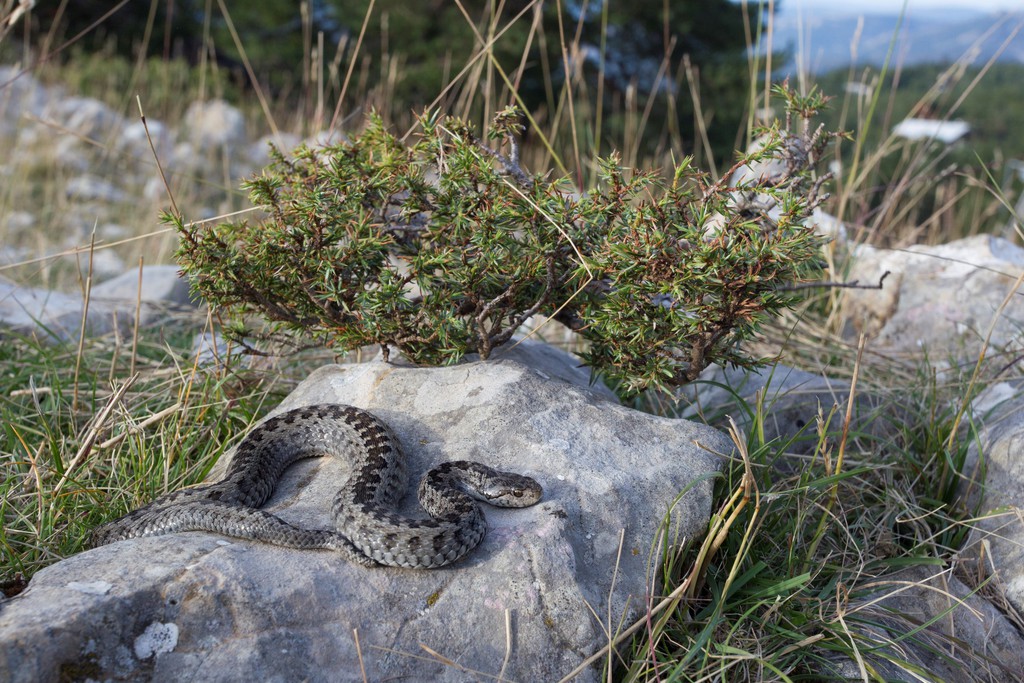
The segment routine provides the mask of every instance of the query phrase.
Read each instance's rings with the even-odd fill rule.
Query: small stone
[[[244,117],[239,109],[222,100],[216,100],[194,102],[189,106],[184,119],[188,127],[188,139],[204,151],[213,147],[223,147],[228,148],[243,144],[246,139],[246,130]]]
[[[65,192],[68,198],[78,200],[96,200],[108,203],[118,203],[127,201],[128,195],[108,181],[95,176],[86,174],[71,179],[66,183]]]

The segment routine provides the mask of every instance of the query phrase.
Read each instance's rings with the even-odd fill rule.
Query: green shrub
[[[275,150],[272,166],[246,184],[254,203],[267,214],[264,220],[222,223],[211,229],[188,225],[181,217],[167,216],[182,236],[178,260],[199,294],[230,316],[229,333],[242,340],[302,335],[343,351],[371,344],[396,348],[419,365],[450,363],[473,351],[485,358],[534,313],[556,318],[591,342],[585,360],[632,392],[690,382],[711,362],[756,365],[737,348],[762,320],[793,303],[792,283],[817,275],[821,240],[806,220],[821,198],[813,169],[832,134],[811,130],[809,121],[823,102],[819,96],[800,97],[780,88],[795,116],[762,132],[762,148],[736,162],[775,168],[732,189],[724,179],[714,183],[683,159],[667,182],[655,173],[620,169],[614,157],[600,161],[602,184],[579,196],[566,180],[526,175],[518,163],[518,114],[513,108],[498,114],[488,136],[500,149],[491,148],[458,119],[423,116],[418,140],[404,145],[373,116],[362,133],[343,143],[317,150],[301,146],[290,159]],[[270,328],[259,333],[242,325],[254,313],[266,319]]]

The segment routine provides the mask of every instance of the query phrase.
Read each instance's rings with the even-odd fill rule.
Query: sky
[[[908,10],[935,9],[949,7],[962,8],[996,12],[1007,10],[1024,11],[1024,0],[908,0]],[[902,0],[860,0],[856,4],[856,12],[864,11],[887,10],[898,12],[903,6]],[[837,2],[833,0],[779,0],[790,10],[800,7],[808,9],[826,7],[833,10],[837,8]]]

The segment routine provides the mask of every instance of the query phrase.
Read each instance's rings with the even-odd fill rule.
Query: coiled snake
[[[432,519],[415,519],[396,514],[392,508],[407,486],[407,463],[396,438],[386,424],[369,412],[346,405],[324,404],[294,409],[264,421],[241,442],[223,480],[169,493],[115,521],[100,526],[92,533],[92,545],[97,546],[129,538],[189,531],[206,531],[293,548],[335,550],[351,561],[365,566],[384,565],[419,568],[439,567],[454,562],[474,548],[483,538],[487,524],[474,498],[502,507],[526,507],[541,500],[542,486],[528,477],[494,470],[479,463],[464,461],[447,462],[427,472],[418,489],[419,501]],[[285,469],[297,460],[325,455],[350,458],[352,468],[350,478],[340,487],[331,507],[336,530],[314,530],[298,528],[258,508],[268,500]]]

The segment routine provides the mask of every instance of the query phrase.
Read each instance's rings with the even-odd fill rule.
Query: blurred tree
[[[202,0],[152,0],[145,2],[134,0],[115,2],[108,0],[78,0],[68,3],[39,3],[30,14],[31,29],[37,45],[47,44],[52,48],[75,37],[75,46],[90,52],[109,48],[123,56],[136,56],[140,49],[151,56],[195,58],[202,45]],[[56,56],[68,58],[70,51]]]
[[[479,47],[469,21],[486,37],[489,22],[500,30],[526,9],[525,13],[494,45],[495,60],[510,74],[524,63],[518,89],[528,110],[555,110],[566,72],[584,77],[587,87],[575,91],[574,97],[589,96],[591,103],[581,111],[595,111],[597,93],[602,93],[605,116],[598,145],[604,152],[628,138],[625,102],[630,97],[640,111],[650,104],[650,112],[643,132],[642,151],[650,152],[673,136],[681,138],[685,153],[702,153],[696,143],[695,107],[686,78],[693,75],[705,120],[715,123],[708,134],[715,158],[730,159],[743,122],[748,92],[742,5],[727,0],[546,0],[536,3],[526,0],[429,0],[421,12],[410,12],[405,0],[333,0],[338,22],[357,34],[372,3],[373,7],[362,49],[364,59],[401,60],[401,81],[394,84],[395,97],[415,108],[429,103]],[[369,69],[368,73],[382,79],[388,71]],[[684,56],[693,65],[689,75],[683,71]],[[535,34],[533,23],[535,7],[541,13]]]
[[[431,103],[480,48],[477,30],[486,40],[489,28],[504,31],[493,45],[494,58],[508,74],[518,73],[517,88],[528,110],[554,112],[559,106],[567,72],[583,131],[600,119],[601,131],[589,130],[592,152],[605,152],[635,137],[639,153],[672,146],[701,157],[692,92],[698,93],[712,151],[719,160],[731,157],[744,117],[747,93],[743,7],[729,0],[422,0],[412,8],[408,0],[265,0],[255,3],[232,0],[130,0],[78,0],[72,3],[48,3],[32,11],[32,27],[38,37],[55,36],[54,44],[82,34],[76,45],[87,50],[112,49],[125,56],[179,57],[195,62],[202,51],[242,74],[241,55],[228,27],[233,24],[256,76],[279,95],[293,96],[310,75],[302,72],[321,33],[328,62],[340,45],[346,49],[345,59],[353,59],[356,38],[373,4],[355,72],[364,88],[385,87],[392,111],[416,111]],[[456,103],[460,88],[480,82],[471,77],[458,84],[444,105]],[[647,110],[646,125],[636,126],[637,113]]]

